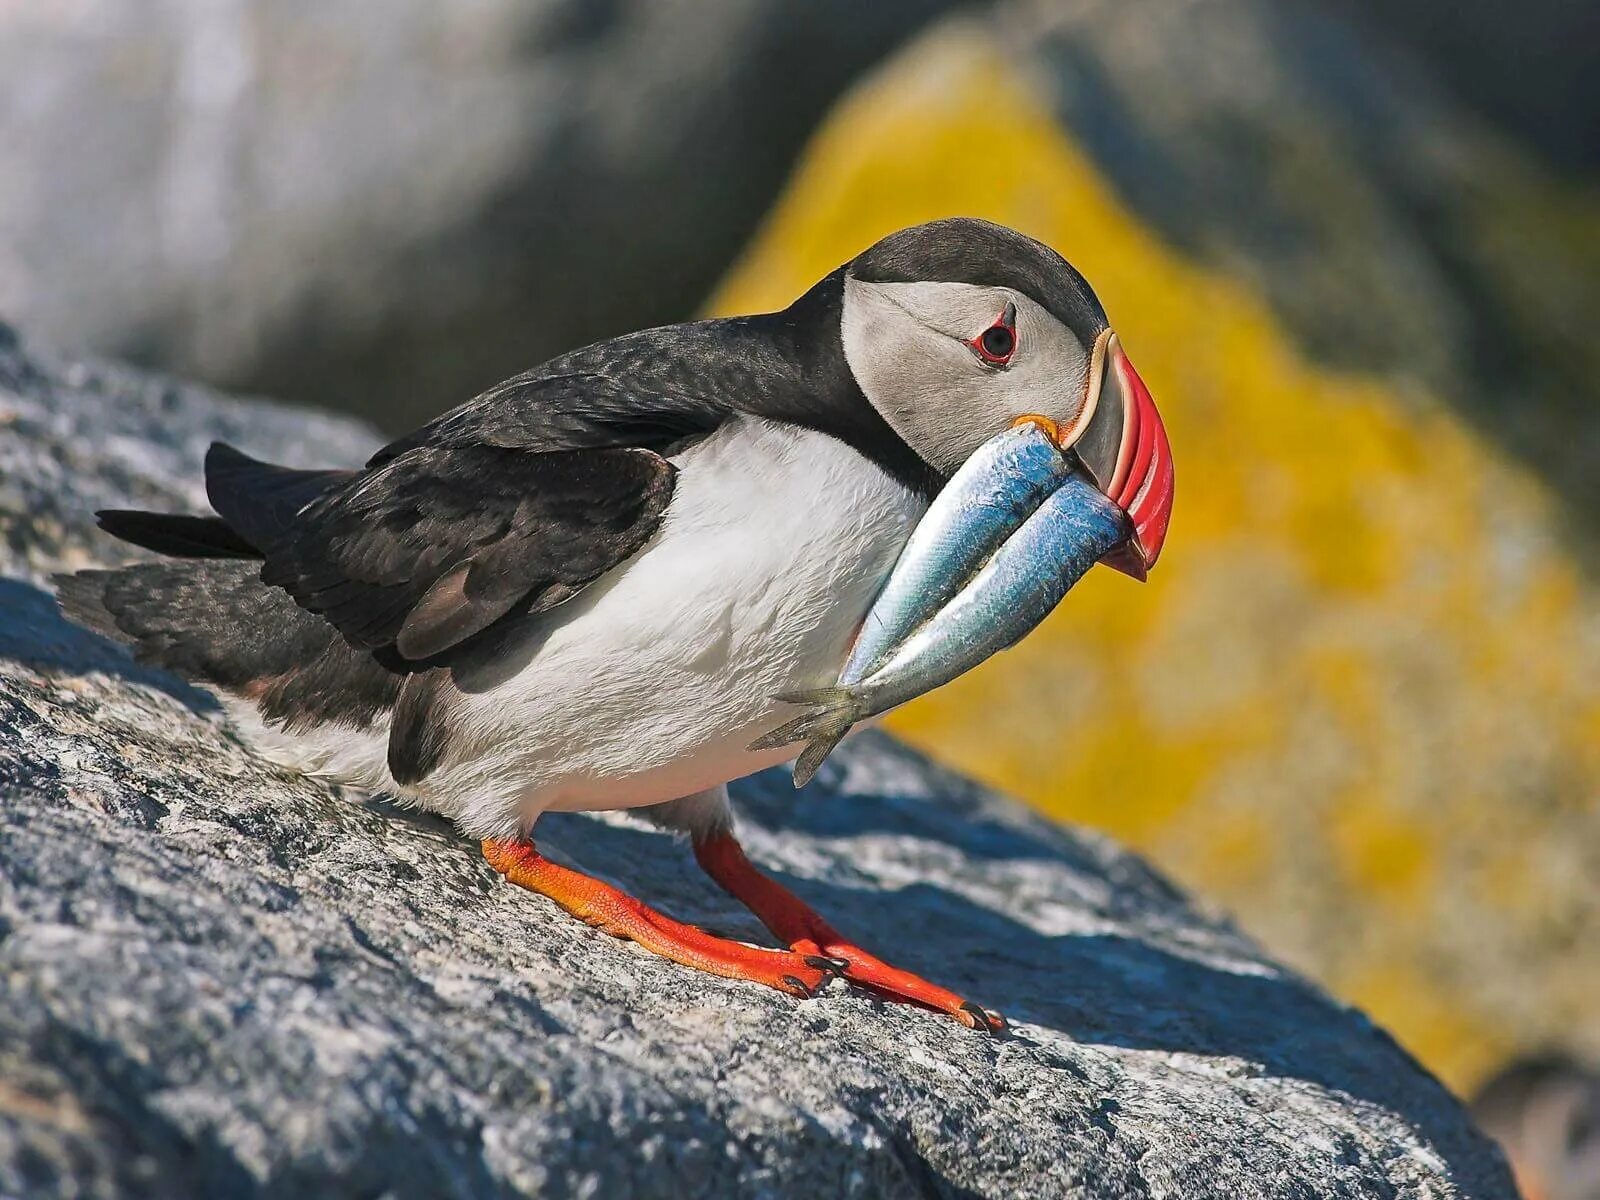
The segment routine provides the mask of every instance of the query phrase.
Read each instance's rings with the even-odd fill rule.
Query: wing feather
[[[292,472],[225,450],[211,456],[221,464],[222,478],[208,488],[221,515],[264,554],[263,582],[283,588],[303,607],[326,618],[355,646],[375,650],[392,646],[407,661],[430,660],[481,632],[512,610],[539,611],[560,602],[640,549],[656,529],[672,493],[676,470],[657,453],[636,448],[537,451],[479,444],[433,445],[424,443],[361,473]]]

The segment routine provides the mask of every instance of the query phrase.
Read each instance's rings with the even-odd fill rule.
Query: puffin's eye
[[[968,344],[982,361],[992,365],[1005,365],[1015,352],[1017,341],[1015,325],[1016,309],[1014,303],[1008,303],[996,321]]]
[[[998,324],[986,330],[981,339],[981,346],[987,356],[994,359],[1003,359],[1009,356],[1014,348],[1014,335],[1012,330]]]

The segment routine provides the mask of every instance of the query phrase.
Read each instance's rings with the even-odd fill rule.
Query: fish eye
[[[1015,352],[1017,343],[1016,322],[1016,307],[1014,303],[1008,303],[1000,315],[992,324],[968,344],[978,357],[987,364],[998,366],[1007,364]]]

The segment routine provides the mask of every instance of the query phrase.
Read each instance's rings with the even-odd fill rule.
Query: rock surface
[[[1047,824],[875,734],[856,740],[797,798],[777,771],[735,788],[751,853],[864,942],[1009,1012],[1016,1033],[993,1041],[931,1016],[835,989],[810,1003],[687,971],[577,925],[546,902],[503,884],[446,825],[282,774],[248,752],[201,693],[141,667],[58,617],[42,581],[50,570],[122,557],[89,529],[88,510],[109,503],[197,504],[200,455],[212,437],[306,464],[357,457],[372,441],[364,429],[312,414],[221,398],[116,368],[40,361],[0,343],[0,1195],[770,1196],[1513,1197],[1500,1155],[1472,1129],[1458,1104],[1374,1025],[1273,963],[1225,922],[1202,913],[1140,861],[1096,836]],[[545,848],[717,929],[755,940],[760,927],[694,871],[682,846],[629,820],[563,816],[540,823]]]

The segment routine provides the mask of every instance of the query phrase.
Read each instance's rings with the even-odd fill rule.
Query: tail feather
[[[127,646],[136,660],[256,702],[264,718],[302,729],[327,720],[363,729],[394,704],[404,677],[386,670],[371,654],[355,649],[325,621],[298,607],[285,592],[261,584],[258,563],[238,559],[165,560],[109,570],[88,570],[54,577],[59,605],[69,620]]]
[[[225,522],[218,517],[161,513],[135,510],[107,509],[95,513],[100,528],[121,540],[164,554],[189,558],[261,558],[259,550],[239,535]]]
[[[776,699],[786,703],[811,706],[815,711],[797,717],[751,743],[751,751],[774,749],[803,741],[808,743],[797,759],[794,769],[794,785],[798,788],[808,783],[832,751],[864,713],[859,699],[850,688],[837,686],[779,694]]]
[[[306,470],[284,467],[256,459],[218,441],[210,446],[205,461],[205,479],[208,498],[225,523],[246,541],[270,553],[302,509],[332,487],[356,475],[352,470]]]
[[[183,558],[262,559],[305,505],[354,473],[348,470],[297,470],[259,461],[222,443],[213,443],[206,457],[206,491],[218,516],[157,513],[137,510],[107,509],[96,514],[100,527],[120,539],[156,552]]]
[[[299,611],[288,597],[260,585],[256,562],[221,559],[206,561],[168,559],[108,570],[90,570],[54,576],[59,604],[68,619],[130,647],[137,660],[165,668],[192,680],[237,687],[264,673],[287,669],[304,653],[321,649],[315,630],[298,620]]]

